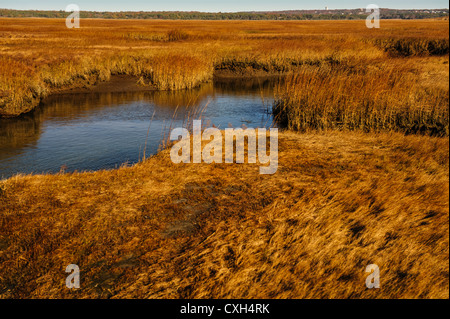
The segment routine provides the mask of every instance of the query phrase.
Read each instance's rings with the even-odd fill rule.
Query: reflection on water
[[[113,168],[125,163],[136,163],[143,155],[144,146],[147,140],[146,157],[157,152],[164,137],[168,134],[170,127],[186,126],[186,121],[201,115],[204,124],[224,128],[229,126],[266,127],[272,125],[272,118],[269,112],[273,97],[273,88],[276,80],[230,80],[211,83],[192,90],[169,92],[164,91],[146,92],[73,94],[53,96],[32,113],[16,119],[0,120],[0,179],[9,177],[19,173],[58,173],[63,165],[67,171],[80,171]]]

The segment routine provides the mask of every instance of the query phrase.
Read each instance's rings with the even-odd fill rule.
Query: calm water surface
[[[254,128],[272,126],[272,118],[270,111],[273,100],[273,90],[276,80],[235,80],[224,82],[216,82],[204,85],[197,89],[174,92],[151,92],[99,93],[60,95],[50,98],[33,112],[17,119],[0,120],[0,179],[10,177],[18,173],[58,173],[62,167],[68,172],[75,171],[89,171],[114,168],[126,163],[132,164],[138,162],[143,155],[145,145],[147,140],[146,157],[156,153],[172,127],[186,126],[188,120],[192,125],[192,118],[201,116],[202,124],[221,128],[246,126]]]

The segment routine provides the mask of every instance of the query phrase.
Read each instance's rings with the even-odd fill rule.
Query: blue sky
[[[92,11],[191,11],[217,12],[252,11],[283,10],[308,9],[322,9],[327,6],[331,9],[360,8],[364,8],[369,4],[376,4],[380,7],[389,8],[396,8],[400,9],[405,8],[411,9],[420,8],[448,8],[449,4],[448,0],[390,0],[392,1],[381,0],[275,0],[192,0],[188,1],[184,0],[102,0],[98,1],[88,0],[67,0],[63,1],[51,0],[46,1],[26,0],[0,0],[0,8],[23,9],[48,10],[64,10],[67,5],[71,3],[78,4],[81,10]]]

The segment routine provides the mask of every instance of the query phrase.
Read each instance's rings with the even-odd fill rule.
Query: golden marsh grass
[[[204,21],[82,20],[80,30],[67,30],[62,19],[0,19],[0,115],[14,116],[33,109],[42,97],[66,88],[89,87],[117,75],[131,75],[144,86],[167,91],[193,87],[216,76],[251,76],[283,73],[289,77],[277,87],[275,114],[291,130],[279,130],[279,168],[275,175],[260,175],[258,164],[172,164],[168,149],[134,166],[106,171],[49,175],[19,175],[0,182],[0,298],[364,298],[449,298],[449,245],[448,20],[383,21],[381,30],[368,30],[363,21]],[[382,289],[372,290],[365,288],[365,266],[374,263],[380,266]],[[74,263],[81,267],[81,290],[67,290],[65,267]],[[27,128],[11,126],[8,141],[15,144],[34,138]],[[168,107],[178,103],[170,94],[160,94]]]
[[[259,165],[213,164],[172,164],[168,149],[136,166],[101,172],[14,177],[0,183],[0,298],[357,298],[448,298],[449,236],[448,220],[449,208],[448,139],[395,133],[365,134],[360,132],[306,133],[283,132],[279,136],[279,169],[275,175],[259,175]],[[373,262],[381,268],[382,288],[376,291],[365,288],[365,267]],[[71,291],[65,287],[65,267],[74,262],[82,270],[81,289]]]
[[[309,130],[329,130],[336,129],[361,130],[366,132],[383,130],[404,132],[408,134],[418,133],[442,136],[449,136],[449,96],[448,87],[436,86],[425,86],[417,74],[421,71],[417,70],[418,61],[405,61],[401,59],[396,59],[388,63],[378,63],[368,66],[348,65],[325,68],[305,68],[292,76],[278,88],[278,96],[274,107],[274,111],[280,123],[286,126],[290,129],[302,131]]]

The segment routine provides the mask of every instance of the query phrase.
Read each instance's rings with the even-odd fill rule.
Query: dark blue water
[[[202,124],[207,127],[214,125],[220,128],[245,126],[254,128],[272,126],[272,118],[270,111],[273,99],[273,91],[274,81],[241,81],[235,81],[210,83],[193,90],[170,92],[96,93],[83,94],[61,95],[50,98],[34,112],[16,119],[0,120],[0,178],[7,178],[20,173],[56,173],[63,169],[67,172],[76,171],[89,171],[114,168],[126,163],[131,164],[138,162],[144,155],[145,148],[146,158],[156,153],[172,128],[186,126],[194,119],[202,118]]]

